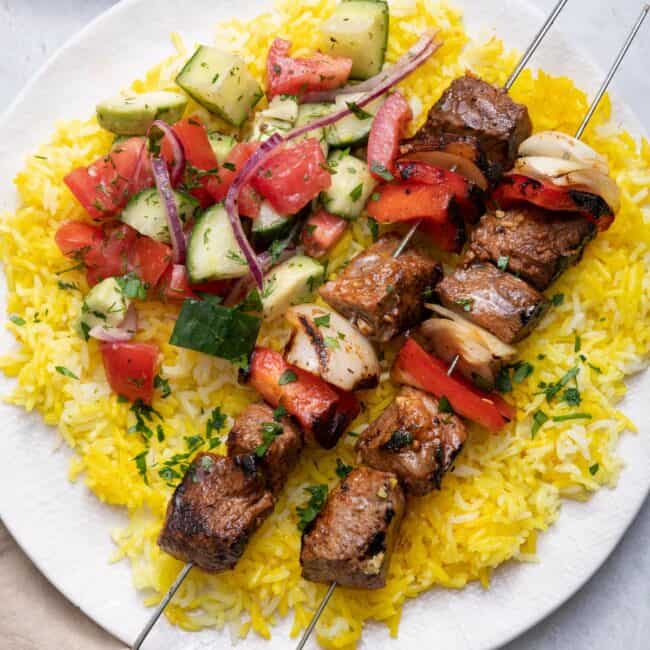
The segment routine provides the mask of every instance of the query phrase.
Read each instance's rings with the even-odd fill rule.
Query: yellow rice
[[[354,647],[368,618],[384,622],[397,636],[403,602],[435,586],[459,589],[475,579],[487,588],[492,570],[509,559],[528,561],[535,557],[537,536],[557,519],[562,497],[584,499],[601,486],[614,484],[621,465],[613,450],[620,434],[635,427],[615,407],[626,391],[624,376],[645,367],[649,344],[650,165],[650,146],[606,124],[611,108],[606,100],[587,132],[587,142],[606,155],[623,192],[622,209],[613,227],[590,245],[581,264],[566,273],[550,293],[564,293],[565,299],[520,348],[520,357],[536,366],[532,377],[516,386],[512,396],[519,409],[518,421],[496,436],[475,429],[442,490],[422,499],[411,499],[386,588],[370,593],[338,590],[319,627],[319,641],[328,648]],[[158,342],[163,353],[162,372],[170,380],[172,395],[153,404],[164,418],[165,442],[151,441],[147,457],[149,485],[145,485],[132,459],[146,448],[138,435],[126,433],[134,416],[108,389],[96,343],[83,343],[73,330],[83,293],[59,289],[56,281],[74,282],[87,291],[82,271],[54,275],[69,264],[54,245],[53,234],[63,220],[87,218],[60,179],[74,167],[88,163],[108,150],[112,138],[92,120],[60,123],[52,139],[29,158],[15,180],[21,203],[15,214],[4,214],[0,226],[0,252],[8,279],[8,311],[26,320],[25,325],[8,324],[20,346],[0,361],[0,368],[18,382],[8,401],[27,410],[37,409],[77,453],[69,471],[71,480],[83,480],[100,500],[126,508],[130,524],[114,533],[117,560],[129,558],[135,587],[143,591],[147,605],[156,603],[176,576],[181,564],[157,549],[156,538],[171,491],[156,472],[166,458],[186,450],[184,436],[203,432],[209,412],[217,405],[234,417],[256,396],[236,384],[228,363],[167,345],[174,307],[151,303],[140,306],[142,327],[137,340]],[[268,638],[278,618],[293,615],[293,635],[306,625],[324,589],[301,580],[295,506],[305,500],[304,485],[335,482],[335,458],[353,462],[354,437],[346,436],[334,451],[306,450],[273,514],[254,537],[235,571],[215,577],[193,571],[168,611],[170,621],[188,630],[228,626],[233,634],[245,636],[251,631]],[[496,40],[470,46],[457,10],[423,0],[405,0],[394,5],[388,57],[393,62],[426,29],[437,28],[446,42],[434,58],[402,85],[418,107],[420,122],[444,86],[467,66],[491,82],[503,83],[516,58]],[[267,48],[276,35],[291,39],[300,54],[319,47],[317,25],[333,10],[334,0],[315,0],[300,3],[283,0],[277,11],[246,22],[234,20],[218,28],[218,43],[242,53],[261,81]],[[514,99],[528,105],[536,129],[558,129],[572,134],[587,106],[586,97],[569,79],[525,72],[512,91]],[[537,392],[537,383],[557,381],[576,361],[574,334],[580,334],[584,356],[578,381],[583,400],[578,410],[591,413],[594,419],[546,424],[531,438],[531,414],[539,408],[552,415],[577,410],[558,403],[549,406]],[[189,54],[176,36],[176,53],[132,87],[138,91],[173,87],[174,73]],[[388,381],[363,396],[367,409],[352,428],[357,431],[383,411],[396,390]],[[370,240],[361,220],[330,255],[333,270]],[[283,338],[282,328],[265,328],[264,340],[277,347]],[[57,364],[69,368],[81,381],[55,374]]]

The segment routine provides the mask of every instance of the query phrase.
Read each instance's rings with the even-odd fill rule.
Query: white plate
[[[586,504],[565,503],[559,522],[539,542],[540,565],[507,564],[496,572],[491,589],[486,592],[474,585],[460,591],[435,590],[405,605],[398,643],[390,640],[384,626],[370,624],[364,634],[361,648],[397,647],[416,648],[429,647],[432,638],[438,647],[477,650],[497,647],[535,624],[570,597],[602,564],[629,526],[650,488],[650,444],[647,397],[650,387],[650,374],[635,379],[623,409],[643,428],[638,436],[625,436],[617,449],[627,463],[616,490],[602,490]],[[37,417],[2,404],[0,418],[4,422],[0,445],[3,468],[0,474],[0,514],[16,539],[50,581],[94,620],[127,643],[133,640],[150,613],[134,590],[127,563],[111,566],[106,561],[112,549],[108,531],[125,520],[123,513],[99,503],[82,485],[71,485],[66,478],[69,450],[56,450],[59,438]],[[116,91],[170,53],[169,34],[178,30],[189,43],[212,40],[211,24],[230,15],[251,16],[270,5],[265,0],[195,0],[185,3],[174,0],[126,0],[89,25],[50,61],[0,120],[0,210],[13,207],[17,198],[9,181],[21,167],[24,157],[51,134],[55,120],[89,115],[97,101]],[[470,32],[483,35],[497,25],[508,46],[523,48],[542,22],[543,15],[520,0],[456,1],[466,8]],[[555,29],[534,62],[553,72],[569,74],[589,91],[594,91],[603,75]],[[229,643],[212,632],[187,634],[161,621],[147,642],[147,650],[194,650]],[[287,648],[288,620],[275,629],[270,643],[251,635],[244,644],[247,648]],[[640,125],[625,107],[617,106],[616,119],[634,131],[641,132]],[[0,335],[0,350],[12,346],[12,339],[4,330]],[[11,383],[1,378],[0,391],[6,394]],[[4,286],[0,287],[0,309],[6,301]]]

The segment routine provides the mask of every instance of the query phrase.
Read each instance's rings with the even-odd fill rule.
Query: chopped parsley
[[[551,301],[554,306],[559,306],[563,304],[565,297],[563,293],[556,293],[558,294],[554,294],[551,298]]]
[[[570,381],[575,379],[581,370],[578,366],[574,366],[573,368],[569,369],[559,381],[549,384],[540,383],[540,388],[542,388],[541,394],[545,394],[547,402],[551,402],[555,397]]]
[[[266,422],[261,425],[263,440],[262,444],[258,445],[255,450],[255,455],[259,458],[263,458],[271,445],[276,438],[283,433],[284,430],[282,426],[276,422]]]
[[[308,501],[304,506],[297,506],[296,511],[298,518],[298,529],[303,532],[311,522],[313,522],[323,507],[327,498],[328,490],[327,485],[320,484],[306,487],[305,491],[311,495]]]
[[[325,337],[324,340],[325,346],[332,349],[340,349],[340,344],[338,339],[333,337]]]
[[[592,415],[588,413],[573,413],[569,414],[557,416],[553,416],[553,422],[562,422],[571,420],[586,419],[592,419]]]
[[[71,371],[65,367],[63,366],[56,366],[55,369],[58,373],[66,377],[73,378],[71,379],[79,380],[79,377],[76,375]]]
[[[537,433],[542,426],[548,421],[549,417],[541,410],[537,410],[533,415],[533,425],[531,429],[531,437],[534,438]]]
[[[521,383],[528,377],[532,374],[534,370],[534,366],[527,362],[518,362],[514,367],[516,368],[514,373],[511,379],[516,383]]]
[[[570,387],[565,390],[562,397],[562,401],[566,402],[569,406],[579,406],[581,402],[581,397],[580,393],[578,389],[574,387]]]
[[[211,449],[220,444],[220,440],[217,438],[213,438],[212,433],[216,431],[218,434],[225,425],[227,419],[226,415],[222,413],[220,407],[216,407],[211,413],[206,423],[206,436],[210,442],[210,447]],[[212,444],[212,440],[219,440],[217,444]]]
[[[361,198],[363,191],[364,186],[362,182],[361,184],[357,185],[351,192],[350,190],[349,197],[350,197],[352,201],[356,202],[357,201]]]
[[[231,249],[226,253],[226,257],[230,260],[234,262],[243,266],[247,264],[243,256],[238,252]]]
[[[119,278],[115,279],[125,297],[132,299],[146,300],[147,295],[147,286],[136,274],[131,272]]]
[[[592,476],[594,476],[599,470],[599,465],[597,462],[589,467],[589,471]]]
[[[273,419],[277,422],[279,422],[283,416],[284,417],[287,413],[287,412],[283,405],[279,405],[273,412]]]
[[[497,390],[502,393],[507,393],[511,392],[513,388],[509,368],[504,365],[499,371],[495,379],[495,386]]]
[[[453,409],[447,397],[443,395],[440,397],[438,405],[439,411],[442,413],[454,413]]]
[[[387,450],[396,451],[405,447],[410,446],[413,440],[413,437],[410,431],[402,429],[397,429],[392,434],[390,439],[384,446]]]
[[[263,305],[261,296],[258,289],[254,288],[246,297],[236,308],[242,311],[247,312],[261,313],[263,310]]]
[[[337,458],[336,463],[336,468],[335,472],[340,479],[344,479],[352,470],[352,466],[346,464],[339,458]]]
[[[574,352],[576,353],[580,352],[581,348],[581,337],[577,334],[575,335],[574,344]]]
[[[377,242],[379,235],[379,228],[378,223],[373,217],[369,217],[367,221],[368,225],[372,238],[373,242]],[[373,198],[375,195],[373,193]]]
[[[380,163],[374,162],[371,167],[371,172],[382,179],[387,182],[394,180],[394,176],[392,174],[384,165]]]
[[[509,264],[510,258],[509,256],[500,256],[497,261],[497,266],[500,270],[505,271],[507,270]]]
[[[314,323],[319,327],[329,327],[330,325],[330,319],[331,315],[329,314],[325,314],[327,315],[317,317],[314,319]]]
[[[295,372],[290,369],[286,369],[281,375],[278,381],[278,385],[284,385],[296,382],[297,380],[297,376]]]
[[[13,323],[18,326],[22,326],[25,325],[26,321],[22,318],[16,315],[10,315],[9,320]]]
[[[346,102],[346,105],[356,118],[360,120],[365,120],[372,119],[373,115],[364,110],[360,107],[354,102]]]
[[[73,290],[80,291],[79,286],[74,283],[65,282],[60,280],[57,282],[59,289],[64,290]]]
[[[149,441],[153,437],[153,432],[149,425],[153,422],[155,416],[162,421],[162,416],[150,406],[140,400],[136,400],[133,404],[130,409],[136,420],[135,424],[127,429],[127,433],[139,433],[145,442]]]
[[[288,239],[283,240],[276,240],[272,242],[269,248],[269,254],[271,258],[271,263],[276,264],[279,260],[282,253],[287,247],[289,243],[290,243]]]
[[[164,378],[159,374],[157,374],[154,379],[154,387],[161,390],[161,398],[167,398],[171,393],[171,388],[168,380]]]
[[[136,468],[140,476],[142,477],[145,484],[149,485],[147,473],[147,464],[146,457],[149,451],[145,450],[137,455],[132,460],[135,462]]]
[[[466,298],[464,299],[460,299],[455,301],[458,305],[462,306],[464,311],[468,312],[472,311],[473,301],[474,300],[470,298]]]
[[[590,363],[588,363],[588,366],[594,371],[598,374],[601,374],[602,372],[601,368]]]

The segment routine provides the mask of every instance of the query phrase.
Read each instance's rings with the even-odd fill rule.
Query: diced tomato
[[[492,198],[500,208],[507,209],[524,201],[552,211],[569,212],[578,212],[597,226],[600,231],[608,230],[616,217],[602,198],[590,193],[566,187],[558,187],[551,182],[516,174],[504,177],[492,194]]]
[[[108,382],[114,392],[132,401],[140,400],[147,404],[151,404],[154,391],[154,381],[158,360],[159,350],[156,345],[143,343],[120,342],[116,343],[102,342],[100,346],[105,370]]]
[[[420,183],[391,183],[376,188],[377,197],[371,198],[366,207],[369,215],[379,222],[384,223],[391,223],[421,218],[439,223],[443,223],[450,220],[450,212],[454,207],[453,203],[454,195],[450,189],[442,185],[437,186]]]
[[[483,426],[491,432],[498,432],[516,416],[516,409],[495,393],[487,393],[478,389],[465,379],[457,374],[447,375],[447,365],[440,359],[429,354],[414,340],[409,338],[400,351],[392,368],[391,375],[394,381],[412,386],[433,394],[439,398],[445,395],[455,412]]]
[[[215,202],[219,202],[224,200],[237,174],[241,171],[248,160],[258,149],[260,143],[252,142],[239,143],[232,149],[224,163],[220,168],[218,177],[211,182],[208,189]],[[249,183],[241,189],[238,199],[239,214],[253,219],[258,216],[262,199]]]
[[[77,199],[94,219],[101,220],[113,217],[125,206],[131,196],[147,187],[151,187],[154,183],[148,156],[144,156],[138,179],[135,176],[144,140],[143,138],[131,138],[115,148],[89,166],[76,169],[64,177],[64,181]]]
[[[389,96],[378,111],[373,120],[368,142],[367,159],[372,174],[378,180],[383,180],[386,172],[395,174],[395,162],[399,154],[399,145],[407,125],[413,117],[411,108],[403,96],[398,91]]]
[[[281,214],[287,215],[296,213],[331,185],[331,178],[321,146],[317,139],[311,138],[287,147],[283,148],[262,163],[252,181],[253,187]]]
[[[302,230],[301,239],[307,255],[313,257],[318,258],[323,256],[337,244],[347,229],[348,223],[345,219],[331,214],[323,209],[321,209],[309,216]]]
[[[55,235],[55,241],[62,253],[66,256],[81,259],[92,249],[96,247],[101,243],[103,236],[102,230],[98,227],[83,222],[75,221],[69,221],[60,226]]]
[[[308,58],[292,58],[289,54],[291,47],[291,42],[276,37],[270,48],[267,60],[267,95],[269,99],[282,94],[299,96],[307,92],[334,89],[343,86],[348,80],[353,64],[352,59],[341,57],[333,57],[317,53]]]
[[[174,132],[180,140],[184,150],[187,165],[185,179],[187,183],[192,185],[190,192],[201,204],[204,209],[214,203],[209,189],[216,181],[216,176],[219,165],[215,154],[209,141],[207,129],[201,120],[195,116],[190,118],[181,120],[172,126]],[[170,166],[173,162],[173,151],[168,138],[164,136],[161,147],[161,154]],[[200,175],[196,172],[212,172],[214,173],[206,175]]]
[[[93,246],[83,257],[87,270],[87,279],[91,286],[106,278],[120,276],[129,272],[132,253],[138,234],[134,229],[124,223],[116,226],[109,226],[104,229],[101,241],[97,246]]]
[[[173,264],[168,267],[159,282],[157,289],[158,296],[163,300],[171,302],[182,301],[188,298],[197,298],[197,296],[191,288],[189,283],[189,279],[186,266],[178,264]]]
[[[483,213],[484,207],[483,192],[466,178],[460,174],[421,161],[401,160],[396,162],[396,174],[399,179],[406,182],[420,183],[448,188],[453,194],[463,218],[470,222],[475,222]]]
[[[136,273],[141,279],[144,282],[151,287],[155,286],[158,282],[170,263],[172,258],[172,250],[169,246],[145,236],[138,236],[135,241],[134,245],[128,260],[128,270]]]
[[[327,449],[333,447],[360,410],[359,404],[354,394],[343,391],[327,383],[319,377],[287,363],[281,354],[266,348],[257,347],[252,356],[250,370],[250,383],[268,403],[275,407],[282,405],[299,423],[308,439]]]

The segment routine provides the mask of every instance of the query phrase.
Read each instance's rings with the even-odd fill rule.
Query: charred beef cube
[[[328,583],[334,581],[343,586],[370,589],[380,588],[385,585],[389,562],[403,515],[405,500],[404,494],[395,475],[366,467],[360,467],[353,470],[331,493],[323,509],[303,535],[301,553],[302,574],[308,581]]]
[[[485,214],[472,234],[463,262],[466,267],[479,262],[490,262],[523,279],[540,291],[544,291],[570,265],[579,262],[585,246],[595,235],[596,227],[579,214],[564,213],[560,215],[532,206],[521,206],[505,212],[498,211]]]
[[[303,447],[302,435],[287,416],[276,419],[273,409],[261,402],[249,406],[238,416],[229,434],[227,443],[228,455],[232,457],[247,456],[255,456],[262,474],[270,491],[277,496],[284,485],[289,474],[295,466]]]
[[[451,412],[441,412],[438,399],[415,388],[403,387],[391,405],[362,434],[357,444],[358,462],[383,471],[394,472],[410,494],[422,496],[439,487],[442,477],[450,467],[466,440],[466,430],[461,420]]]
[[[159,537],[158,544],[165,552],[184,562],[192,562],[205,571],[215,573],[234,568],[244,551],[250,537],[274,509],[274,497],[265,487],[264,481],[256,469],[254,459],[250,457],[235,459],[208,453],[200,453],[195,458],[170,500],[163,529]]]
[[[519,145],[532,134],[532,124],[526,107],[513,101],[505,89],[497,88],[474,76],[468,74],[454,80],[429,112],[426,124],[423,128],[426,132],[453,133],[464,136],[469,135],[476,137],[490,163],[497,165],[504,171],[510,169],[516,157]]]
[[[522,280],[489,264],[482,264],[464,268],[459,268],[452,274],[446,277],[437,287],[437,293],[442,304],[489,331],[502,341],[509,344],[521,340],[527,336],[537,324],[548,308],[548,302],[543,295]]]
[[[351,321],[368,338],[381,342],[387,342],[402,331],[419,323],[425,316],[425,296],[429,295],[441,277],[441,268],[439,264],[416,249],[405,250],[397,259],[392,257],[401,239],[395,233],[382,236],[374,245],[353,258],[341,275],[320,288],[320,294],[325,301]]]
[[[264,400],[274,407],[282,405],[301,427],[305,437],[305,441],[329,449],[333,448],[352,421],[356,418],[361,408],[354,394],[342,390],[326,382],[320,377],[287,363],[281,354],[267,348],[257,347],[251,358],[249,379],[251,386],[260,393]]]

